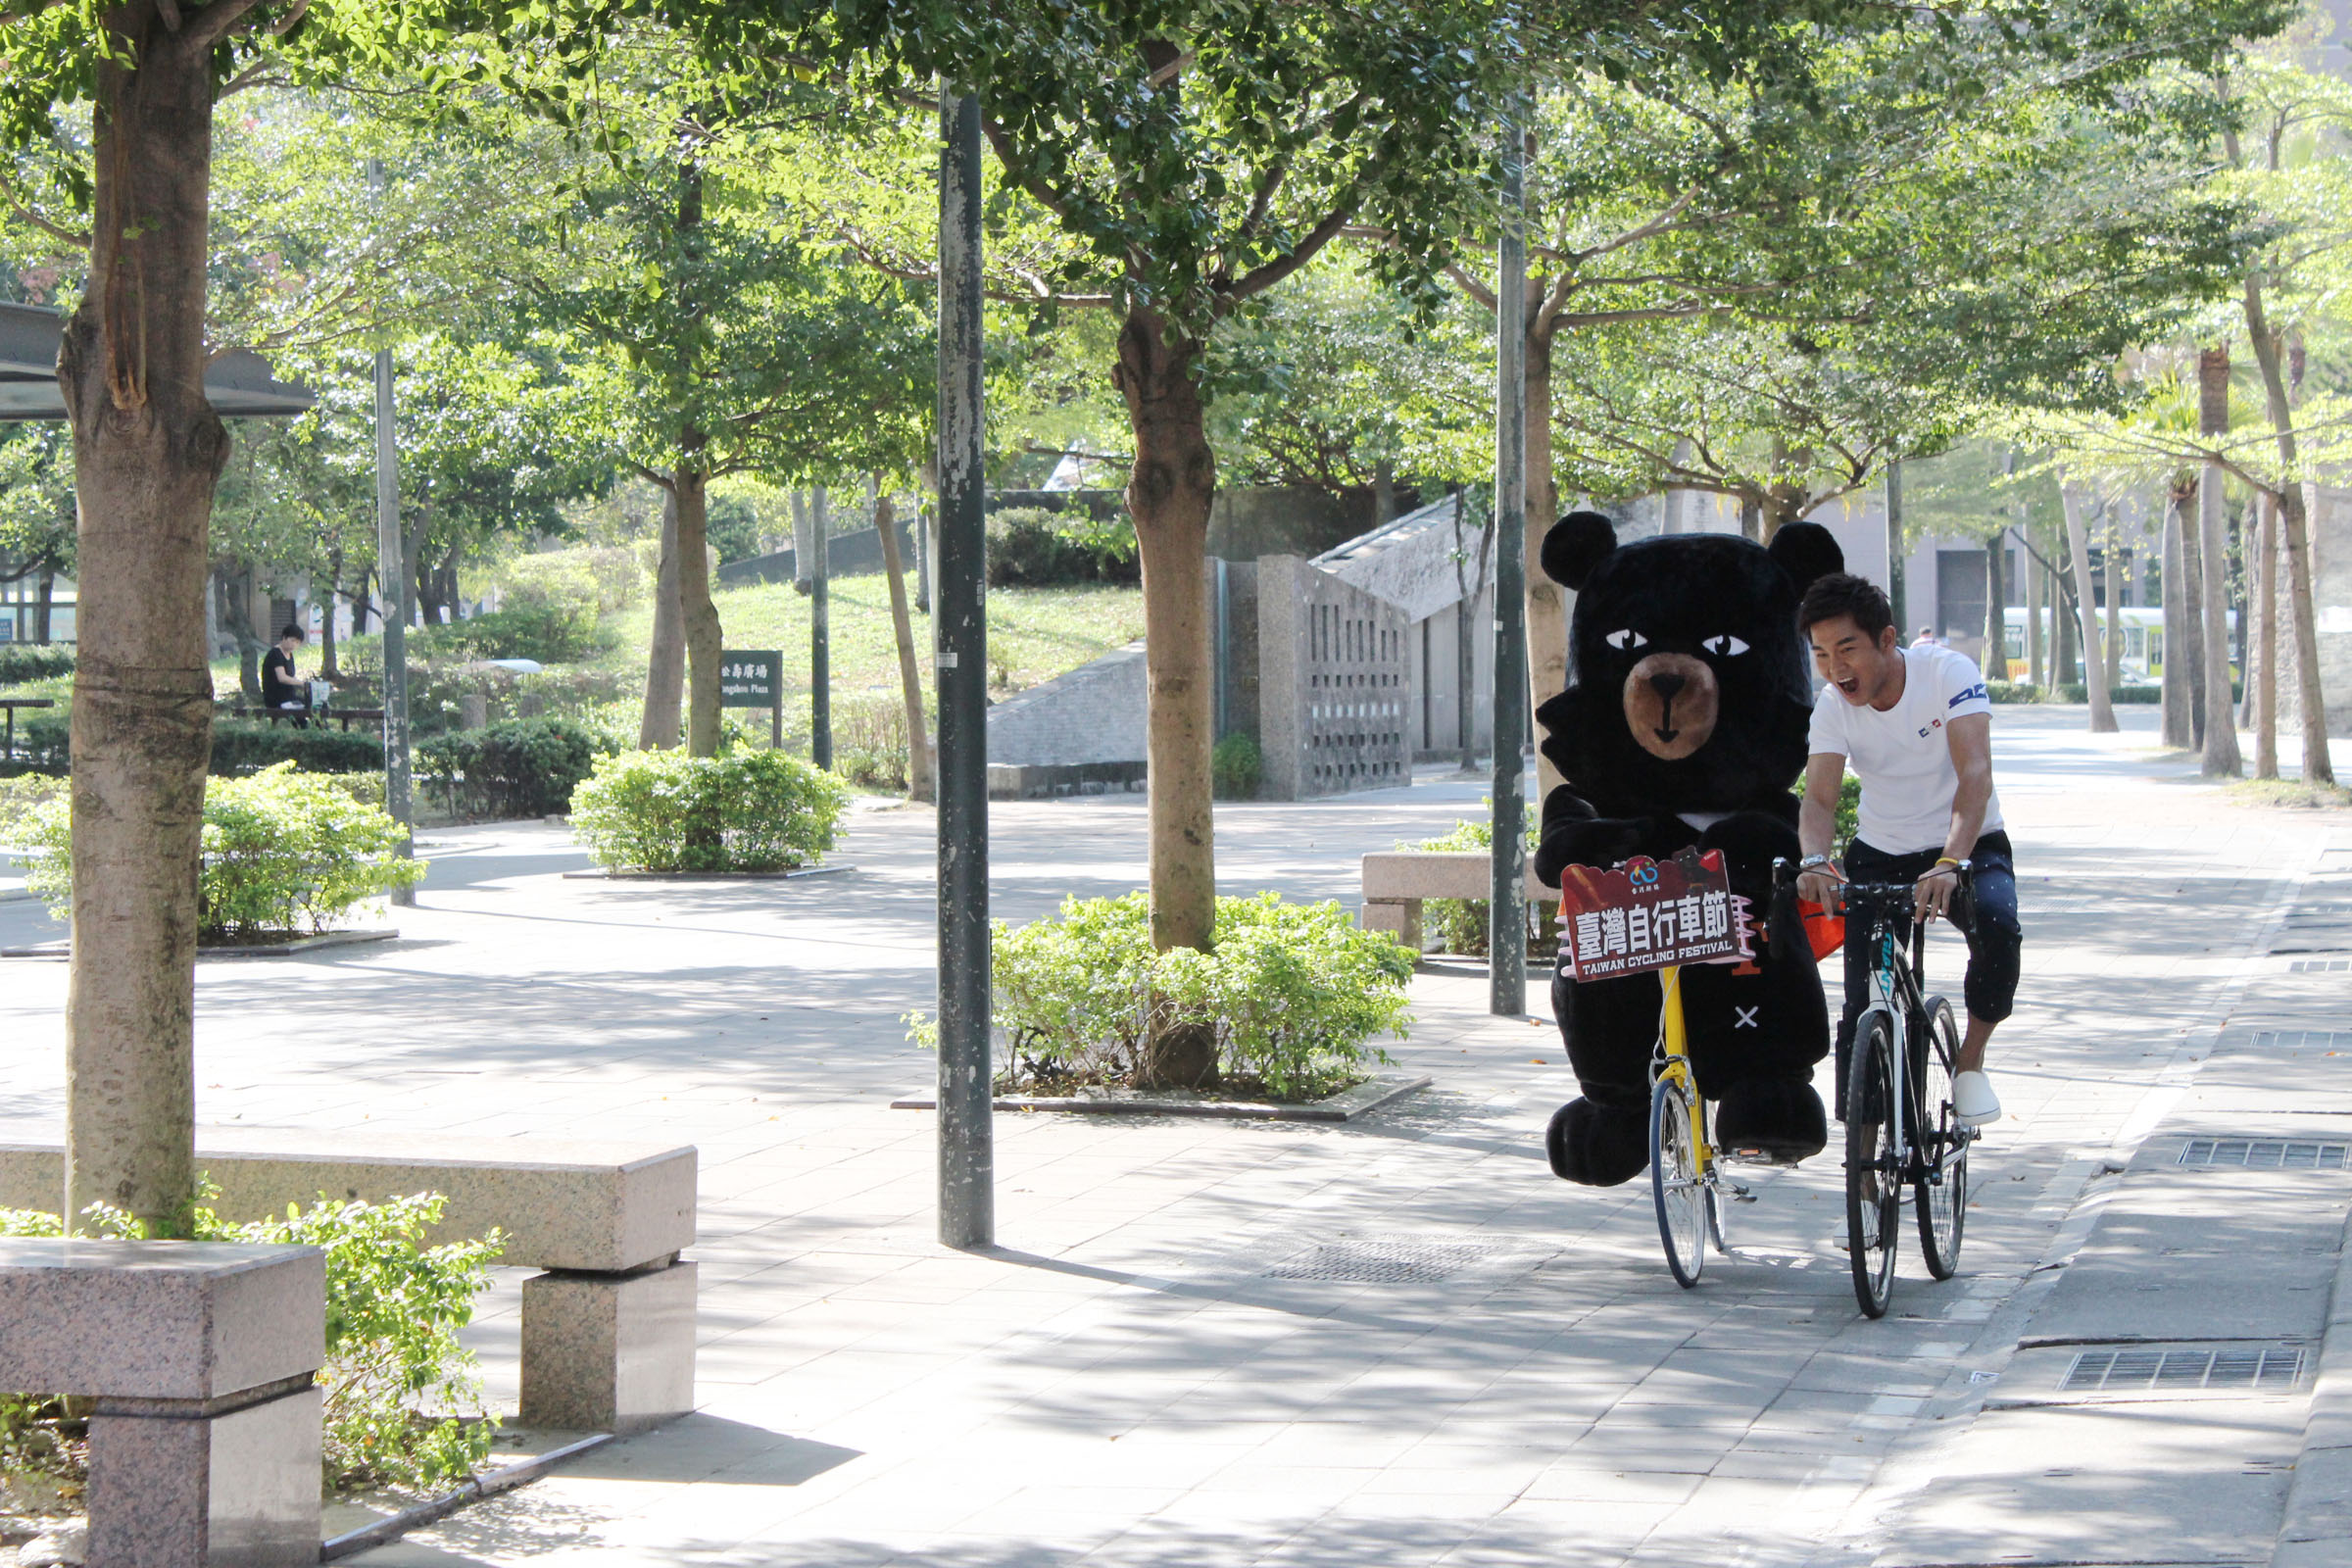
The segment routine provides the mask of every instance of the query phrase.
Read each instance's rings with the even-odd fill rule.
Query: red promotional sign
[[[1752,931],[1747,900],[1732,892],[1722,852],[1688,849],[1663,863],[1640,856],[1609,871],[1576,864],[1563,868],[1559,973],[1573,980],[1599,980],[1691,963],[1735,963],[1753,959]]]

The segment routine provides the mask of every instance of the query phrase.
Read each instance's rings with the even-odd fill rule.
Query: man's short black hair
[[[291,638],[298,641],[306,641],[306,634],[303,628],[295,624],[287,624],[280,632],[280,639]]]
[[[1850,617],[1864,635],[1874,640],[1893,625],[1891,607],[1886,593],[1863,576],[1838,571],[1816,579],[1805,592],[1798,612],[1799,632],[1808,632],[1814,624],[1842,616]]]

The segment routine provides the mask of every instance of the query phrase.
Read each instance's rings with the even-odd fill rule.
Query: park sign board
[[[1579,982],[1613,978],[1689,963],[1740,963],[1754,957],[1748,901],[1731,891],[1723,852],[1691,848],[1663,862],[1639,856],[1610,870],[1570,864],[1561,871],[1559,975]]]
[[[720,677],[720,707],[769,709],[779,705],[782,689],[782,654],[778,651],[733,651],[721,653]]]

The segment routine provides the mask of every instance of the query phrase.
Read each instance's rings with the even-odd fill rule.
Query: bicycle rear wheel
[[[1952,1080],[1959,1040],[1952,1008],[1944,998],[1929,999],[1925,1039],[1915,1046],[1913,1062],[1923,1122],[1913,1139],[1921,1169],[1914,1201],[1925,1263],[1936,1280],[1949,1279],[1957,1272],[1965,1226],[1970,1133],[1959,1125],[1952,1099]]]
[[[1888,1021],[1883,1013],[1866,1014],[1853,1042],[1845,1101],[1845,1189],[1849,1261],[1857,1300],[1865,1316],[1884,1317],[1890,1301],[1899,1228],[1902,1176],[1896,1152],[1901,1140],[1894,1083],[1893,1041]]]
[[[1689,1091],[1677,1077],[1661,1076],[1653,1086],[1650,1124],[1650,1164],[1654,1203],[1662,1243],[1674,1279],[1687,1290],[1697,1283],[1702,1269],[1709,1227],[1707,1194],[1692,1134]]]

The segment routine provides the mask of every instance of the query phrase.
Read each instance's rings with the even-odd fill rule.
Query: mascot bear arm
[[[1544,753],[1567,781],[1544,802],[1536,870],[1553,886],[1565,864],[1611,865],[1638,854],[1663,859],[1687,848],[1723,850],[1734,887],[1760,916],[1769,906],[1771,861],[1797,856],[1793,784],[1805,761],[1811,706],[1806,661],[1794,617],[1803,587],[1842,564],[1835,540],[1814,524],[1784,525],[1769,550],[1729,535],[1669,535],[1619,548],[1607,518],[1582,512],[1563,518],[1544,544],[1545,572],[1579,593],[1571,632],[1570,687],[1539,710]],[[1821,1150],[1827,1122],[1810,1074],[1829,1047],[1826,1000],[1810,954],[1774,959],[1761,951],[1752,964],[1686,966],[1682,986],[1692,1062],[1701,1092],[1717,1102],[1720,1142],[1792,1160]],[[1555,1114],[1546,1141],[1554,1171],[1571,1181],[1609,1186],[1638,1176],[1647,1163],[1648,1069],[1662,995],[1654,973],[1582,984],[1554,977],[1553,1002],[1582,1096]]]

